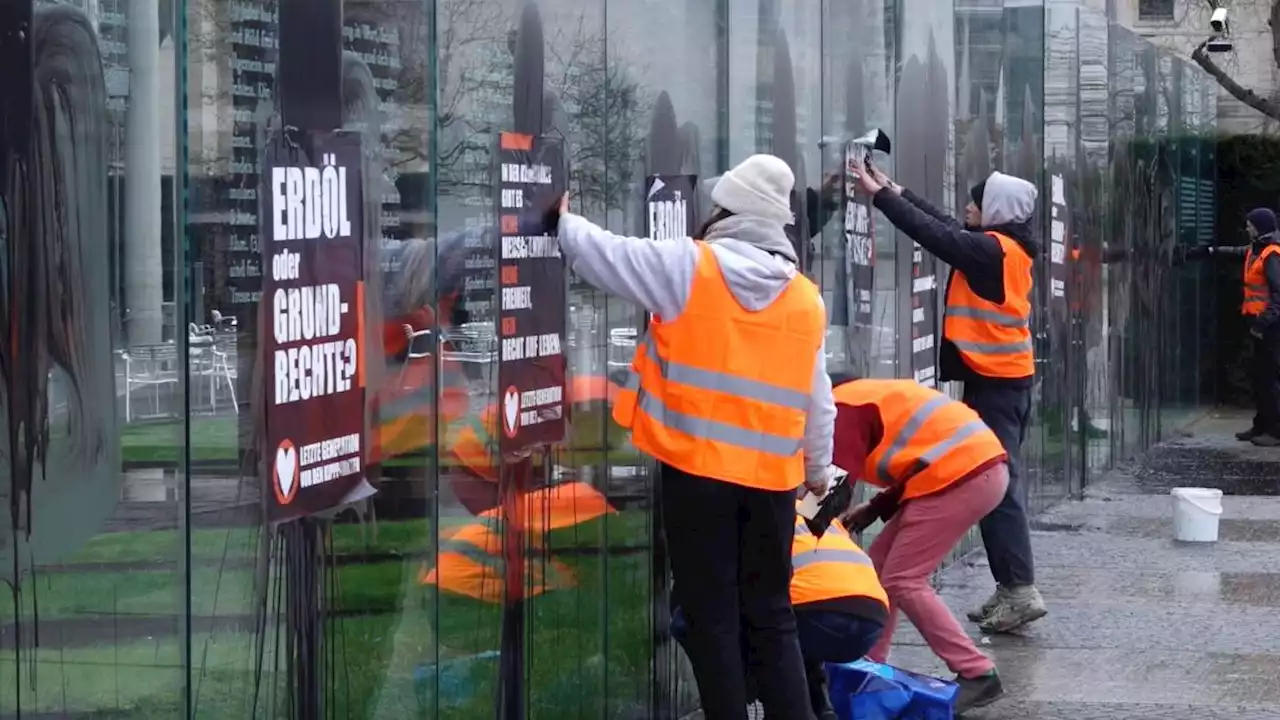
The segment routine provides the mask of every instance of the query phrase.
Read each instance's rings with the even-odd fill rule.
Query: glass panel
[[[364,478],[377,493],[305,522],[266,523],[257,468],[262,413],[260,307],[262,276],[258,187],[268,139],[278,132],[276,69],[298,57],[281,58],[280,39],[289,24],[308,22],[271,1],[231,3],[193,0],[185,4],[187,33],[185,157],[194,296],[193,323],[207,327],[209,365],[191,364],[192,434],[199,449],[192,453],[191,503],[193,715],[201,717],[271,717],[316,698],[329,712],[348,717],[387,717],[434,708],[434,694],[426,691],[435,651],[422,572],[430,559],[436,404],[434,254],[425,184],[429,137],[425,124],[430,72],[428,61],[430,15],[417,3],[344,2],[340,46],[330,46],[341,72],[315,83],[334,98],[326,107],[363,146],[361,211],[364,219],[364,374],[366,385]],[[304,697],[293,678],[301,667],[314,674],[317,690]],[[306,652],[293,645],[309,626],[323,646]],[[208,414],[194,409],[203,391],[218,401]],[[322,16],[335,6],[317,4],[303,9]],[[316,47],[313,59],[324,58],[324,47]]]
[[[1076,334],[1080,300],[1069,280],[1081,251],[1077,246],[1080,225],[1079,124],[1079,12],[1075,4],[1050,0],[1045,8],[1044,109],[1045,176],[1040,203],[1043,213],[1042,254],[1038,279],[1039,300],[1044,310],[1038,346],[1041,431],[1032,433],[1033,441],[1044,443],[1038,448],[1042,464],[1042,482],[1035,488],[1031,506],[1038,509],[1066,498],[1070,492],[1069,481],[1077,459],[1072,450],[1080,446],[1075,441],[1073,426],[1078,418],[1075,370],[1082,365]],[[1066,373],[1050,371],[1050,367],[1065,369]]]
[[[612,231],[643,236],[649,228],[646,178],[655,175],[691,175],[693,188],[707,189],[708,180],[721,172],[723,105],[716,3],[668,0],[645,4],[610,0],[606,7],[607,61],[619,89],[637,100],[629,112],[615,112],[607,118],[608,134],[620,144],[609,150],[609,193],[605,216]],[[667,570],[656,503],[658,486],[650,465],[625,442],[625,433],[609,419],[605,424],[604,451],[595,461],[589,445],[562,455],[571,467],[598,471],[617,514],[605,517],[604,585],[606,717],[678,717],[696,709],[696,691],[687,660],[668,634],[670,607]],[[644,321],[640,310],[576,282],[570,299],[579,316],[574,332],[593,338],[588,352],[575,353],[572,369],[576,389],[589,379],[593,383],[576,402],[575,413],[607,418],[608,398],[590,392],[595,387],[614,388],[622,380]],[[697,220],[709,213],[709,197],[695,193]]]
[[[3,572],[6,586],[0,667],[0,714],[8,716],[82,716],[179,717],[185,712],[186,670],[184,532],[187,376],[183,371],[187,337],[175,199],[173,18],[154,3],[100,2],[93,3],[11,2],[0,10],[5,81],[0,84],[0,132],[4,273],[4,470]],[[192,411],[213,414],[209,396],[192,394]]]
[[[566,143],[573,209],[617,232],[639,235],[650,229],[650,175],[689,175],[695,221],[709,212],[708,181],[754,152],[779,154],[796,173],[794,240],[805,272],[820,284],[827,307],[829,369],[934,383],[945,269],[871,211],[872,276],[853,288],[842,177],[844,143],[875,127],[890,135],[895,151],[880,164],[903,184],[953,215],[993,168],[1035,181],[1041,192],[1034,318],[1039,374],[1023,465],[1034,511],[1076,493],[1111,464],[1171,435],[1208,402],[1221,354],[1201,342],[1238,300],[1238,266],[1169,263],[1183,249],[1221,240],[1215,214],[1217,86],[1196,66],[1069,0],[974,0],[912,5],[884,0],[595,0],[581,4],[526,1],[39,0],[0,4],[0,182],[6,313],[3,410],[7,418],[9,619],[0,630],[0,715],[267,718],[294,712],[364,718],[493,716],[521,709],[531,717],[671,717],[694,711],[698,701],[686,658],[673,642],[658,479],[609,412],[646,320],[643,311],[569,276],[570,438],[525,462],[496,457],[495,148],[500,131],[531,132]],[[360,140],[365,273],[366,473],[373,494],[305,522],[269,523],[261,477],[263,390],[261,174],[266,149],[296,100],[285,65],[330,96],[313,107]],[[306,52],[280,49],[290,30],[316,28]],[[314,673],[310,691],[298,686],[300,668]]]
[[[849,3],[824,3],[822,28],[823,56],[822,175],[825,180],[832,173],[843,173],[846,142],[876,127],[882,130],[895,142],[892,67],[896,51],[892,29],[892,6],[877,0]],[[866,279],[856,274],[848,240],[860,216],[847,214],[850,206],[846,189],[843,211],[836,219],[821,226],[822,253],[810,273],[821,281],[831,329],[826,340],[830,372],[850,372],[869,377],[893,377],[896,373],[896,250],[892,226],[873,209],[869,218],[872,244],[871,287],[853,287]],[[887,171],[892,171],[893,155],[883,159]]]
[[[1078,471],[1084,481],[1109,465],[1111,458],[1109,438],[1111,404],[1106,343],[1110,318],[1107,279],[1116,267],[1124,268],[1129,260],[1120,241],[1107,221],[1112,188],[1108,171],[1108,152],[1112,125],[1109,113],[1109,97],[1107,21],[1103,15],[1083,10],[1079,12],[1079,92],[1080,190],[1073,217],[1079,220],[1073,237],[1080,254],[1072,257],[1069,291],[1075,300],[1072,305],[1076,339],[1084,356],[1082,361],[1077,353],[1077,369],[1072,374],[1079,384],[1076,397],[1083,411],[1074,424],[1078,432],[1076,440],[1085,446],[1084,462]]]

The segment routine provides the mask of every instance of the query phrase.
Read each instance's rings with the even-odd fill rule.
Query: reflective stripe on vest
[[[690,473],[766,490],[791,490],[804,481],[803,438],[816,355],[825,333],[825,318],[819,292],[810,280],[797,273],[770,306],[752,313],[741,307],[726,283],[713,250],[706,243],[697,243],[699,259],[687,302],[679,317],[669,323],[656,316],[637,345],[629,377],[617,395],[613,416],[620,426],[631,429],[634,446],[663,462]]]
[[[1265,266],[1266,258],[1274,254],[1280,254],[1280,245],[1270,244],[1255,256],[1251,248],[1247,253],[1244,268],[1244,298],[1242,306],[1242,314],[1256,316],[1264,311],[1269,297],[1269,289],[1265,275]]]
[[[758,450],[777,455],[791,455],[802,450],[802,440],[749,430],[729,424],[690,416],[669,409],[659,398],[640,389],[640,376],[633,368],[629,371],[624,389],[637,393],[635,403],[657,422],[690,435],[732,445],[744,450]],[[637,354],[644,353],[656,367],[664,380],[708,391],[720,392],[806,412],[809,400],[808,395],[760,382],[659,359],[648,333],[637,347]]]
[[[864,379],[841,384],[833,390],[837,406],[875,406],[883,427],[882,437],[867,457],[863,468],[844,468],[851,472],[861,471],[863,479],[872,484],[886,488],[904,485],[903,498],[909,499],[942,491],[980,467],[1007,454],[998,439],[972,408],[937,391],[920,385],[912,380],[886,380]]]
[[[908,445],[928,420],[936,411],[956,401],[939,394],[913,411],[896,435],[893,441],[884,452],[876,466],[877,476],[885,486],[891,486],[899,482],[905,482],[934,464],[937,460],[969,438],[984,431],[990,432],[985,424],[979,419],[967,422],[957,428],[951,436],[935,444],[920,454],[913,467],[896,476],[890,469],[891,463]]]
[[[851,563],[870,567],[872,564],[868,556],[861,552],[852,550],[830,549],[819,549],[802,552],[793,558],[793,570],[799,570],[821,562],[830,562]]]
[[[434,568],[420,578],[423,585],[437,585],[440,589],[492,603],[502,602],[506,581],[501,532],[503,521],[490,519],[481,523],[473,523],[458,530],[453,536],[441,543]],[[554,589],[573,586],[572,572],[553,558],[547,556],[544,546],[527,547],[524,554],[523,572],[524,576],[523,591],[528,598]]]
[[[861,550],[838,520],[834,520],[821,538],[815,537],[803,520],[798,518],[793,543],[791,597],[794,605],[845,597],[864,597],[879,600],[887,609],[888,600],[869,556]]]
[[[1030,329],[1032,278],[1032,259],[1014,240],[1000,233],[986,233],[1000,242],[1004,257],[1003,265],[1005,301],[998,305],[982,298],[973,291],[966,276],[960,271],[954,271],[947,289],[943,334],[945,339],[956,347],[967,366],[981,375],[994,378],[1020,378],[1034,375],[1034,347]]]

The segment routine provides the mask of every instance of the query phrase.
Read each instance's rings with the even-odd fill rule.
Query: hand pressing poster
[[[338,505],[363,479],[365,396],[363,339],[364,267],[360,137],[346,132],[324,132],[307,135],[301,145],[280,137],[267,147],[263,171],[263,304],[265,316],[262,323],[265,412],[263,447],[269,470],[266,494],[269,518],[275,522],[324,511]]]
[[[521,451],[534,446],[562,442],[566,433],[565,389],[567,364],[563,349],[566,325],[567,271],[547,213],[567,188],[567,168],[563,142],[557,139],[509,132],[500,134],[498,153],[500,171],[497,204],[501,238],[495,250],[499,272],[498,331],[500,342],[498,385],[500,396],[500,449],[503,454]]]

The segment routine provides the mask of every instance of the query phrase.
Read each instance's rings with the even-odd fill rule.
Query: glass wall
[[[1024,460],[1036,509],[1077,493],[1102,471],[1172,432],[1206,405],[1214,352],[1199,341],[1216,309],[1208,267],[1170,267],[1175,248],[1213,238],[1215,85],[1195,67],[1069,0],[976,0],[915,4],[884,0],[40,0],[0,3],[0,184],[4,254],[3,384],[9,533],[0,533],[9,598],[0,638],[0,716],[141,718],[678,717],[697,707],[687,662],[669,637],[670,597],[655,474],[609,415],[646,318],[641,309],[567,278],[568,440],[543,452],[500,460],[500,272],[494,254],[501,235],[499,149],[507,132],[561,143],[573,209],[619,233],[644,235],[652,176],[689,176],[697,218],[707,215],[709,181],[753,152],[774,152],[797,176],[792,233],[805,272],[822,286],[830,369],[937,384],[936,348],[948,270],[846,191],[844,143],[876,127],[893,139],[884,170],[949,213],[963,209],[972,185],[999,169],[1040,186],[1035,316],[1038,380]],[[316,133],[352,151],[342,208],[352,219],[355,254],[303,268],[311,277],[359,268],[350,335],[359,351],[361,402],[297,425],[349,426],[357,444],[354,480],[304,518],[280,511],[294,491],[314,493],[317,474],[282,475],[280,457],[308,464],[306,449],[265,440],[275,401],[284,333],[272,288],[300,271],[274,261],[275,172],[312,157]]]

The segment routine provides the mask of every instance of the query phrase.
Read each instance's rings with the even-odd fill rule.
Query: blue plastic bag
[[[913,673],[890,666],[862,660],[850,663],[826,665],[831,702],[840,720],[952,720],[958,686],[951,682]]]

